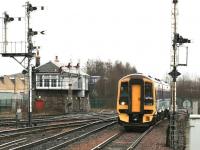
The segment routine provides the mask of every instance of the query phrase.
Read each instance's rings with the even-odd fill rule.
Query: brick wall
[[[73,99],[71,100],[68,99],[68,93],[67,91],[49,90],[38,90],[33,94],[35,98],[34,99],[39,96],[45,101],[45,112],[54,112],[63,113],[68,112],[66,113],[75,112],[85,112],[89,111],[90,107],[89,104],[89,100],[87,97],[83,98],[76,97],[76,92],[73,92]],[[37,111],[35,107],[34,110],[35,111]],[[66,105],[65,104],[66,101]],[[66,107],[66,110],[65,108]]]
[[[16,92],[16,93],[20,92],[24,92],[27,88],[24,86],[26,85],[25,82],[24,78],[23,80],[19,77],[21,76],[17,76],[13,78],[12,78],[6,75],[0,78],[0,92],[14,92],[12,93]]]

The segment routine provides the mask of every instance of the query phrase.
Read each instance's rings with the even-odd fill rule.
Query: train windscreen
[[[144,104],[147,105],[153,105],[153,96],[152,83],[150,83],[146,82],[145,85],[145,99]]]
[[[119,104],[122,105],[127,105],[128,103],[129,94],[128,93],[128,82],[122,82],[121,84],[120,91],[120,95]]]

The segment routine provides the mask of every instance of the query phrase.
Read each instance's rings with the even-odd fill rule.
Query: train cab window
[[[122,82],[121,84],[120,91],[120,95],[119,104],[122,105],[127,105],[128,103],[128,96],[129,98],[128,91],[128,82]]]
[[[144,93],[145,99],[144,104],[147,105],[153,105],[153,92],[152,83],[150,83],[146,82],[145,84],[145,88]]]

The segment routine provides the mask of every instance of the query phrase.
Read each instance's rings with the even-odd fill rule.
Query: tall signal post
[[[38,32],[37,31],[33,31],[31,27],[30,29],[30,15],[33,11],[37,10],[37,7],[32,6],[29,2],[26,2],[24,6],[25,6],[25,10],[26,14],[25,18],[27,25],[27,29],[25,29],[27,33],[26,33],[27,38],[26,41],[18,43],[17,42],[8,42],[7,39],[7,24],[12,21],[14,21],[14,18],[9,16],[6,12],[4,13],[3,22],[4,27],[3,39],[3,49],[0,53],[4,57],[10,57],[14,59],[25,69],[23,72],[28,72],[29,82],[29,93],[28,110],[28,114],[29,126],[32,126],[32,67],[31,62],[35,54],[34,51],[37,47],[33,46],[32,38],[33,36],[38,34]],[[22,47],[23,43],[25,46],[25,50],[19,50],[17,49],[19,44],[22,45],[19,47]],[[27,59],[28,65],[23,65],[23,61],[24,63],[26,61],[26,57]],[[23,58],[21,61],[17,58],[21,57]],[[7,46],[10,46],[11,49],[7,49]],[[45,9],[44,8],[42,5],[41,10]],[[21,21],[21,17],[19,17],[18,20]],[[41,34],[44,34],[44,31],[42,31]],[[13,49],[14,46],[14,50]]]
[[[176,130],[177,132],[176,121],[176,84],[176,80],[179,75],[181,75],[182,74],[178,72],[177,69],[178,66],[187,66],[187,61],[186,62],[185,64],[179,64],[179,63],[177,59],[178,57],[179,59],[178,48],[181,46],[185,43],[190,43],[190,40],[184,38],[177,33],[177,8],[178,0],[174,0],[172,1],[173,5],[172,14],[173,21],[172,25],[173,29],[172,49],[171,54],[171,61],[170,65],[172,69],[172,71],[168,74],[172,77],[171,88],[171,94],[172,92],[171,101],[172,111],[170,117],[170,147],[174,149],[177,149],[177,135]],[[188,51],[186,55],[186,61],[187,59],[187,57]]]

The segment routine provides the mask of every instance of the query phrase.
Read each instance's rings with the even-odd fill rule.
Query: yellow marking
[[[132,112],[140,112],[140,106],[141,92],[141,86],[139,85],[132,85]]]
[[[153,106],[144,105],[144,110],[154,110],[154,107],[156,106],[152,105]]]
[[[120,115],[119,113],[119,118],[120,120],[125,122],[129,122],[129,116],[127,114],[121,113]]]
[[[152,115],[144,115],[143,118],[143,123],[152,121],[153,117]]]
[[[118,109],[126,109],[127,110],[128,109],[128,105],[120,105],[119,104]]]

